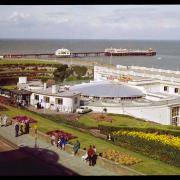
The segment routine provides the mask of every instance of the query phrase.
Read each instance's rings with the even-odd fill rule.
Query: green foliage
[[[64,116],[56,115],[49,115],[41,114],[42,117],[50,119],[50,120],[55,122],[57,123],[61,123],[74,127],[85,129],[91,129],[91,127],[84,125],[86,124],[81,123],[76,120],[67,120]]]
[[[166,134],[175,136],[180,137],[180,131],[176,130],[161,129],[159,128],[146,128],[132,127],[128,127],[124,126],[116,127],[110,126],[98,125],[98,128],[102,134],[108,134],[114,131],[122,130],[133,131],[143,132],[148,133],[155,133],[155,132],[159,134]]]
[[[78,65],[72,67],[73,71],[77,74],[78,77],[84,76],[86,74],[87,70],[88,70],[86,66],[76,66]]]
[[[42,77],[41,80],[42,83],[48,82],[46,81],[50,78],[48,77]]]
[[[138,158],[142,159],[143,162],[139,164],[135,165],[132,166],[132,168],[145,174],[150,175],[179,175],[180,173],[180,168],[174,166],[170,166],[170,165],[161,161],[155,160],[153,159],[140,154],[141,153],[136,153],[131,151],[126,148],[123,148],[119,146],[117,146],[110,141],[106,141],[95,137],[86,132],[83,132],[76,129],[72,127],[66,125],[62,123],[53,122],[52,120],[46,118],[42,118],[40,114],[36,113],[33,113],[29,111],[15,108],[8,106],[8,111],[5,111],[5,114],[10,117],[18,116],[17,115],[17,114],[31,117],[36,120],[38,120],[38,130],[43,132],[46,133],[47,131],[56,130],[56,129],[65,131],[73,134],[74,135],[80,137],[78,138],[81,143],[82,147],[89,147],[90,144],[95,144],[97,149],[97,152],[103,152],[107,150],[108,149],[112,149],[126,153],[135,157]],[[125,170],[124,174],[128,175],[128,173],[126,169]],[[72,142],[74,142],[73,139]],[[124,170],[124,168],[121,169]]]
[[[165,162],[179,167],[180,165],[180,152],[179,150],[172,147],[173,146],[166,145],[162,143],[154,141],[151,141],[137,137],[133,137],[128,135],[114,135],[116,136],[112,136],[113,140],[116,145],[119,145],[127,148],[134,151],[139,152],[150,157],[154,159],[158,159]]]
[[[79,79],[75,76],[71,75],[65,80],[68,81],[75,81]]]
[[[68,69],[68,65],[66,64],[62,65],[58,65],[56,70],[55,70],[53,74],[54,76],[55,81],[59,82],[63,82],[66,77],[68,77],[69,73]]]

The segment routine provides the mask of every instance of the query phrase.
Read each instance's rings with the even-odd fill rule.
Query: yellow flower
[[[116,131],[118,132],[113,132],[113,135],[121,136],[122,135],[126,135],[134,137],[139,137],[137,138],[145,139],[149,141],[153,141],[162,143],[166,145],[169,145],[180,150],[180,139],[179,137],[175,137],[171,135],[165,135],[167,134],[159,135],[155,133],[148,133],[132,131]]]

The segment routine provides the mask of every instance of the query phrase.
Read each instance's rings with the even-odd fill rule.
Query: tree
[[[77,66],[73,66],[73,70],[77,75],[77,76],[81,77],[85,75],[87,71],[87,67],[85,66],[79,66],[75,65]]]
[[[63,82],[65,78],[67,78],[69,75],[69,71],[71,70],[68,69],[68,65],[66,64],[62,65],[59,65],[56,70],[55,70],[53,74],[54,76],[54,80],[57,82]]]

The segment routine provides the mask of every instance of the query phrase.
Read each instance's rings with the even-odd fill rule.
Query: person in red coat
[[[95,152],[91,145],[90,146],[88,150],[88,156],[89,162],[89,166],[92,166],[93,164],[93,157],[95,154]]]

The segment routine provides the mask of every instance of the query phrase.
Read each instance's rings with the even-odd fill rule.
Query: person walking
[[[85,153],[82,157],[82,160],[87,162],[88,160],[88,153],[86,148],[82,149],[86,152]]]
[[[3,118],[3,125],[6,126],[7,126],[7,118],[9,118],[5,115]]]
[[[54,145],[55,145],[55,135],[53,133],[51,136],[51,144]]]
[[[80,148],[80,143],[77,139],[76,143],[75,143],[73,148],[74,152],[74,157],[78,152],[78,151]]]
[[[68,139],[65,135],[62,143],[62,148],[65,152],[65,147],[67,143],[68,145]]]
[[[26,120],[24,124],[25,126],[25,134],[29,134],[29,120]]]
[[[27,132],[25,133],[29,134],[30,126],[30,124],[29,119],[26,124]]]
[[[92,158],[92,165],[93,167],[96,163],[97,157],[97,151],[95,145],[93,145],[94,154]]]
[[[23,120],[20,124],[20,129],[21,135],[24,134],[24,129],[23,131],[24,127],[24,122]]]
[[[90,146],[88,150],[88,156],[89,162],[89,166],[92,166],[93,164],[93,157],[95,153],[94,150],[90,144]]]
[[[18,137],[19,133],[19,123],[17,121],[15,124],[15,137]]]
[[[64,141],[64,137],[61,135],[59,138],[58,144],[61,150],[62,150]]]

